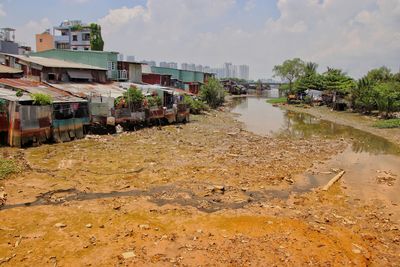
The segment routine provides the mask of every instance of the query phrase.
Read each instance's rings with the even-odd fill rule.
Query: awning
[[[72,70],[68,71],[68,74],[71,79],[79,79],[92,80],[93,78],[93,77],[90,71],[84,70]]]

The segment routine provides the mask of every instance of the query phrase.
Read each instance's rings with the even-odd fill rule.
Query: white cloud
[[[35,34],[44,32],[47,29],[51,28],[52,24],[48,18],[42,18],[42,19],[38,21],[32,20],[25,24],[16,28],[16,40],[21,43],[24,44],[34,45],[35,44]],[[36,49],[33,45],[32,49]]]
[[[253,78],[270,76],[273,66],[288,58],[299,57],[320,63],[322,72],[326,66],[339,67],[353,75],[360,76],[370,68],[386,65],[398,71],[400,62],[400,1],[396,0],[279,0],[277,4],[280,14],[277,19],[265,18],[265,27],[248,31],[243,30],[240,24],[217,30],[209,25],[218,25],[218,17],[227,13],[236,2],[232,0],[205,0],[201,1],[173,0],[168,1],[158,0],[149,0],[145,6],[126,7],[112,10],[99,21],[102,26],[107,48],[120,51],[127,55],[133,54],[140,58],[217,65],[227,61],[250,64]],[[254,2],[250,0],[245,5],[250,10]]]

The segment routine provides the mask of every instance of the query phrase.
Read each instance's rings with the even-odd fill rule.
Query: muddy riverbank
[[[298,175],[313,170],[347,149],[351,142],[351,138],[327,139],[322,136],[293,138],[285,136],[261,136],[246,130],[243,124],[235,120],[233,114],[227,111],[217,111],[205,116],[194,116],[189,124],[146,129],[116,136],[100,136],[63,144],[49,145],[23,150],[0,148],[1,156],[17,158],[24,167],[23,171],[0,182],[8,196],[6,204],[0,211],[0,264],[7,266],[83,266],[108,266],[113,265],[146,266],[273,265],[377,265],[396,266],[400,261],[399,227],[386,203],[379,201],[368,203],[347,195],[339,182],[327,192],[316,190],[293,190],[301,179]]]
[[[390,141],[400,146],[400,129],[396,128],[392,129],[382,129],[373,127],[374,123],[378,121],[376,117],[362,115],[358,113],[355,113],[346,111],[342,112],[334,111],[329,108],[325,106],[308,107],[306,108],[301,107],[297,107],[293,105],[284,105],[280,107],[297,112],[306,113],[316,117],[324,120],[328,120],[340,124],[350,126],[363,131],[385,138]]]

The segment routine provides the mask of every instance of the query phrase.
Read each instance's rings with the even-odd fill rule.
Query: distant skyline
[[[204,65],[218,66],[223,62],[234,62],[239,65],[249,65],[251,70],[250,79],[267,78],[272,77],[272,68],[286,59],[297,57],[318,63],[320,73],[328,66],[342,69],[357,78],[366,73],[369,69],[385,65],[397,72],[400,67],[400,0],[216,0],[87,0],[39,0],[35,1],[17,0],[0,0],[0,26],[16,28],[16,39],[34,47],[34,35],[54,26],[67,19],[78,19],[84,22],[96,22],[102,25],[106,50],[118,51],[125,55],[134,55],[139,59],[155,59],[168,62],[197,62]]]

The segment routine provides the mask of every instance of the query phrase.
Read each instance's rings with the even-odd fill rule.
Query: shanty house
[[[121,81],[127,81],[137,83],[141,83],[142,81],[142,63],[131,61],[118,61],[118,65],[119,79]]]
[[[24,77],[41,82],[70,82],[68,81],[100,82],[105,83],[107,80],[107,70],[102,68],[84,64],[55,59],[32,56],[0,54],[0,60],[6,65],[23,71]]]
[[[107,69],[107,79],[117,81],[124,76],[125,72],[118,70],[118,52],[98,51],[66,50],[58,49],[49,50],[34,53],[30,55],[34,56],[57,59],[72,62],[93,66],[103,69]]]
[[[87,101],[81,98],[73,96],[68,93],[39,82],[22,79],[3,79],[0,79],[0,102],[2,103],[0,119],[8,127],[0,127],[2,142],[11,146],[15,146],[20,147],[52,141],[63,142],[84,137],[84,125],[89,124],[89,113]],[[44,94],[50,96],[53,101],[51,105],[42,106],[33,104],[32,94],[38,93]]]
[[[195,94],[199,92],[201,85],[207,82],[209,78],[213,76],[213,74],[196,71],[182,70],[170,68],[153,66],[151,69],[152,73],[167,75],[171,75],[171,79],[173,82],[174,86],[179,86],[179,88],[183,89]]]
[[[18,69],[13,68],[3,65],[0,64],[0,78],[21,78],[23,75],[23,71]]]

